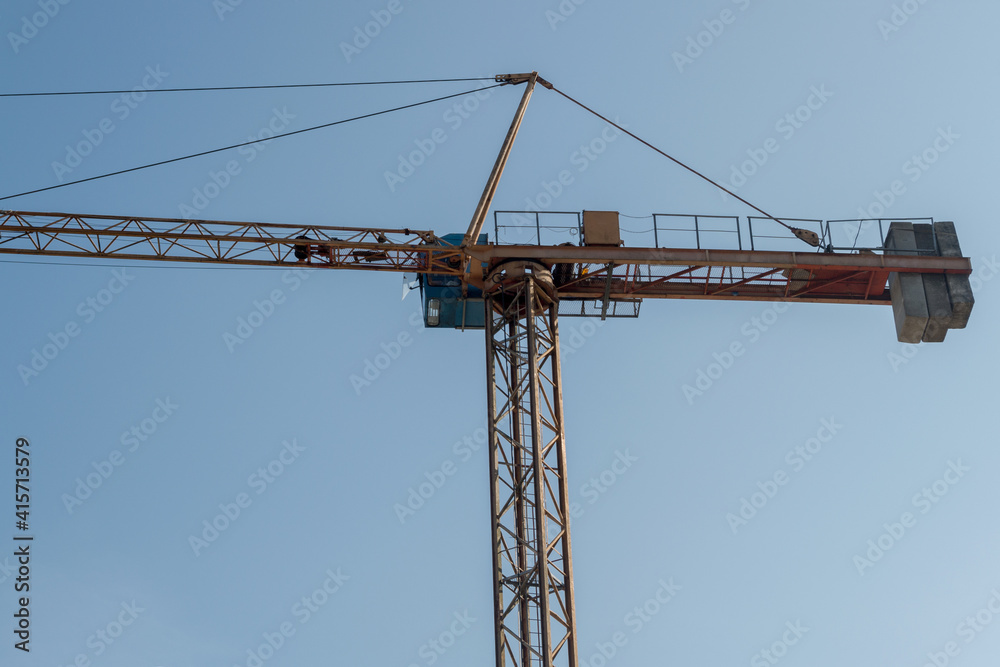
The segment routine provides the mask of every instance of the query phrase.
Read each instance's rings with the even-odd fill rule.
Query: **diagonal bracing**
[[[487,297],[487,312],[492,314],[487,330],[488,396],[490,423],[490,453],[497,666],[534,667],[577,666],[565,455],[557,316],[554,300],[528,275],[519,283]]]

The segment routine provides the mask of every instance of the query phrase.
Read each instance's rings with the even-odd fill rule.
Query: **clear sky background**
[[[7,0],[0,11],[2,90],[16,92],[269,84],[476,76],[532,70],[709,175],[725,180],[771,138],[779,146],[738,191],[776,216],[855,219],[900,181],[905,190],[886,206],[886,215],[955,220],[963,250],[974,261],[977,304],[969,325],[940,344],[905,347],[895,341],[891,310],[882,307],[801,304],[779,313],[764,303],[647,301],[637,321],[563,320],[565,396],[580,655],[584,665],[925,665],[994,666],[1000,651],[1000,523],[996,414],[998,270],[995,192],[999,6],[986,0],[791,2],[415,2],[120,1],[51,3],[49,19],[32,0]],[[32,652],[13,650],[14,578],[0,570],[1,664],[195,667],[252,665],[263,644],[267,665],[487,665],[493,660],[487,455],[476,443],[486,422],[483,334],[415,328],[416,297],[401,301],[399,275],[187,268],[84,266],[8,258],[0,263],[4,323],[1,356],[4,542],[13,535],[14,438],[29,437],[32,451]],[[450,101],[265,144],[258,152],[222,154],[1,202],[5,209],[177,217],[193,206],[203,218],[433,229],[437,234],[465,231],[522,90],[504,86],[456,123]],[[0,99],[1,196],[247,140],[272,123],[297,129],[475,88],[475,82],[434,85],[151,95],[131,106],[112,96]],[[582,170],[577,151],[601,135],[603,124],[550,91],[537,89],[498,193],[497,209],[524,209],[565,169],[574,177],[548,210],[618,210],[633,217],[669,212],[745,215],[751,211],[631,140],[618,138]],[[356,391],[350,379],[404,332],[414,340],[371,384]],[[405,181],[388,184],[386,175],[439,127],[447,138]],[[277,289],[283,301],[247,341],[230,349],[224,339]],[[394,508],[450,461],[456,472],[403,522]],[[81,330],[35,377],[17,371],[71,323]],[[737,341],[746,348],[700,397],[683,392]],[[209,544],[193,549],[195,537],[243,493],[251,502]],[[121,463],[87,498],[67,508],[66,497],[112,456]],[[826,98],[793,133],[780,124],[817,90]],[[773,496],[742,525],[726,518],[762,488]],[[231,159],[241,172],[210,199],[197,198]],[[68,148],[89,140],[94,149],[66,173]],[[820,435],[829,441],[807,461],[793,452]],[[951,136],[926,170],[910,161]],[[380,16],[378,35],[344,48]],[[117,291],[100,313],[85,304]],[[144,442],[121,438],[145,423]],[[302,597],[325,601],[306,616]],[[650,221],[622,219],[628,230]],[[269,465],[280,475],[253,477]]]

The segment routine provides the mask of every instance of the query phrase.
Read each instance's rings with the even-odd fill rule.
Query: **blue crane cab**
[[[456,276],[432,274],[422,274],[419,279],[425,328],[485,329],[485,305],[482,290],[469,285],[466,298],[462,294],[462,280]],[[465,235],[458,233],[443,235],[440,239],[443,245],[459,246]],[[487,234],[480,234],[476,242],[484,246],[487,242]]]

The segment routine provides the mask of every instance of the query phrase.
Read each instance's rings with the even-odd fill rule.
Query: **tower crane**
[[[642,300],[667,298],[891,305],[900,342],[941,342],[947,329],[965,327],[974,302],[969,282],[972,262],[962,255],[952,222],[893,222],[878,249],[835,248],[829,239],[768,216],[814,248],[803,252],[733,249],[622,246],[616,212],[584,211],[579,245],[502,245],[488,242],[483,226],[534,86],[555,87],[534,73],[497,75],[497,83],[527,85],[467,232],[437,236],[433,231],[14,211],[0,211],[0,253],[45,256],[396,272],[419,275],[425,327],[485,330],[496,666],[578,666],[559,336],[559,314],[599,317],[636,316]]]

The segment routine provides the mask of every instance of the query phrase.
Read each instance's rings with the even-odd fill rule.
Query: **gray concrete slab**
[[[953,319],[951,301],[947,284],[947,276],[943,274],[921,273],[927,303],[928,321],[922,337],[922,342],[943,342]],[[913,225],[914,236],[917,248],[920,253],[935,256],[938,252],[933,226],[929,223],[919,223]]]
[[[975,301],[970,282],[969,276],[959,275],[946,275],[946,281],[952,308],[952,316],[949,328],[965,328],[968,322]],[[934,222],[934,229],[941,255],[948,257],[963,257],[953,221]]]
[[[892,305],[898,342],[917,344],[921,342],[929,320],[929,315],[922,274],[913,273],[891,273],[889,281]],[[918,250],[913,223],[901,222],[892,222],[885,240],[886,254],[916,255]]]

